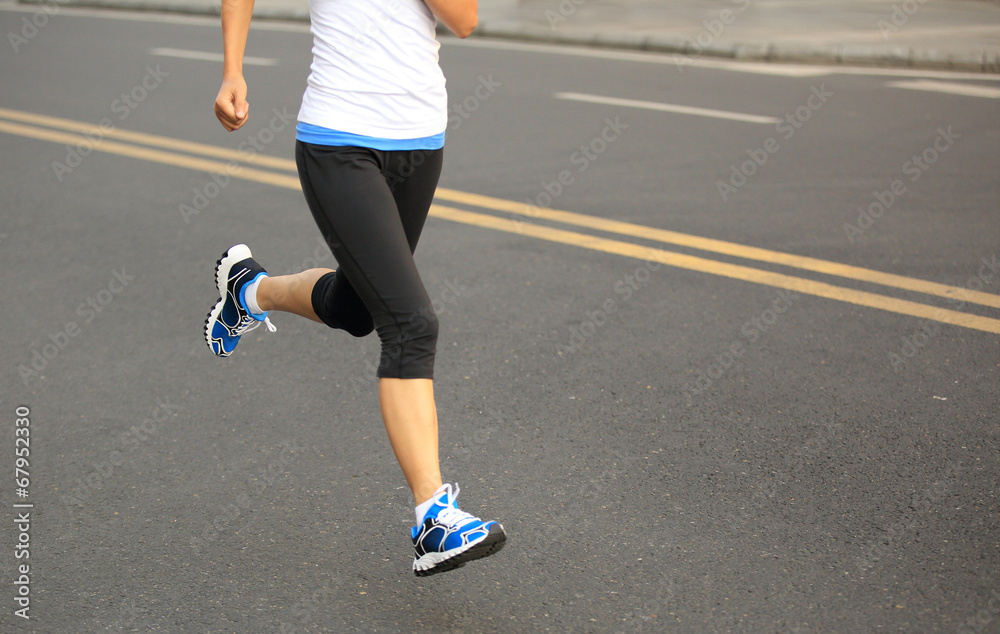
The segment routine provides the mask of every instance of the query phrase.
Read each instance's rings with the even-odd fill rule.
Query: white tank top
[[[298,116],[300,122],[353,134],[389,139],[412,139],[432,136],[444,132],[447,126],[447,96],[444,76],[439,65],[434,16],[422,0],[310,0],[311,28],[314,38],[311,71]]]

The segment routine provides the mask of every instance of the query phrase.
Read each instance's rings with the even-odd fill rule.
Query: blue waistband
[[[296,140],[316,145],[335,146],[347,146],[364,147],[384,151],[407,150],[437,150],[444,146],[445,132],[436,135],[414,139],[388,139],[354,134],[322,127],[302,122],[296,125]]]

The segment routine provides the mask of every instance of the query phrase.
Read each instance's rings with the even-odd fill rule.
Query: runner
[[[297,124],[296,160],[302,188],[313,216],[338,262],[339,269],[310,269],[294,275],[270,277],[244,244],[233,246],[221,258],[215,271],[220,298],[207,317],[205,336],[210,349],[218,356],[230,356],[242,335],[263,323],[273,332],[269,311],[290,312],[361,337],[376,330],[382,344],[378,370],[381,413],[390,441],[414,497],[416,525],[410,530],[415,552],[413,570],[418,577],[448,571],[501,550],[507,538],[502,525],[463,513],[457,506],[458,485],[442,484],[438,454],[438,427],[432,377],[439,323],[412,257],[430,206],[441,170],[447,115],[445,80],[438,61],[435,17],[459,37],[467,37],[477,24],[477,0],[310,0],[313,60]],[[254,0],[223,0],[224,78],[214,109],[226,130],[237,130],[248,121],[247,87],[242,74],[242,62]]]

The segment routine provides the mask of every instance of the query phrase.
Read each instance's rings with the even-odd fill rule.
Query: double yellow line
[[[661,249],[625,241],[530,223],[533,218],[591,230],[780,266],[1000,309],[999,295],[807,257],[562,210],[540,208],[523,203],[439,187],[436,199],[511,215],[504,217],[435,204],[429,214],[441,219],[664,264],[687,269],[983,331],[1000,335],[1000,320],[804,278]],[[202,171],[228,173],[231,177],[300,190],[298,176],[280,172],[296,172],[294,161],[188,141],[113,128],[98,128],[92,124],[26,112],[0,108],[0,132],[72,146],[87,142],[96,151]]]

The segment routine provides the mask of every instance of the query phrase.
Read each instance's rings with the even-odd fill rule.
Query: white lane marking
[[[555,98],[561,99],[593,103],[676,113],[738,121],[762,124],[775,124],[781,122],[778,118],[717,110],[663,103],[584,94],[568,92],[554,93]]]
[[[219,53],[196,51],[168,48],[153,48],[149,50],[149,55],[218,62],[223,62],[224,58],[223,54]],[[268,66],[274,66],[278,64],[278,60],[271,58],[244,56],[243,63],[247,65]]]
[[[887,83],[890,87],[914,90],[937,92],[956,95],[1000,99],[1000,88],[926,80],[901,80]]]

